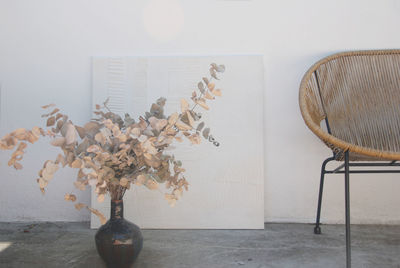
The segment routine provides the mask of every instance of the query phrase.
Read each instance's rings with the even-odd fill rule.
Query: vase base
[[[113,212],[110,220],[99,228],[95,236],[96,247],[100,256],[109,268],[125,268],[131,267],[137,258],[143,246],[143,238],[139,227],[123,218],[123,213],[122,202],[112,204],[112,208]]]

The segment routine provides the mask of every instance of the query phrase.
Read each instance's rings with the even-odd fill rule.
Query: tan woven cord
[[[350,150],[350,160],[400,160],[400,50],[374,50],[372,51],[360,51],[339,53],[325,58],[313,65],[304,76],[301,83],[299,95],[299,100],[301,112],[307,126],[326,144],[335,152],[337,160],[342,160],[344,150]],[[332,134],[331,136],[322,126],[327,116]]]

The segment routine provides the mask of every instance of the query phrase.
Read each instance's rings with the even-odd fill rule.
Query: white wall
[[[400,46],[400,36],[398,32],[400,5],[397,0],[346,0],[327,1],[315,0],[270,0],[236,1],[220,0],[182,0],[172,5],[175,9],[172,21],[168,20],[162,23],[171,27],[150,35],[146,30],[157,29],[157,24],[151,23],[154,13],[145,7],[151,0],[122,1],[84,0],[55,1],[51,0],[0,0],[0,82],[2,86],[1,107],[1,134],[23,125],[29,127],[33,126],[41,113],[39,106],[51,102],[57,103],[79,124],[89,119],[91,94],[90,75],[90,56],[163,55],[203,55],[260,53],[265,55],[265,221],[311,222],[314,217],[319,179],[320,163],[331,153],[311,133],[305,126],[299,113],[297,95],[301,77],[310,65],[323,56],[342,50],[384,48],[395,48]],[[29,149],[25,163],[26,167],[21,173],[5,168],[6,154],[1,152],[0,220],[89,220],[88,213],[76,212],[71,205],[62,201],[66,189],[72,189],[73,171],[63,170],[49,187],[46,195],[42,197],[36,185],[35,178],[36,172],[48,153],[41,154],[41,145]],[[353,222],[374,223],[400,223],[400,213],[397,208],[400,198],[397,193],[400,183],[399,177],[389,175],[353,176],[351,185]],[[323,217],[326,222],[341,222],[343,218],[343,178],[331,176],[327,181]],[[82,194],[82,201],[89,202],[89,192]],[[168,16],[168,12],[164,9],[156,17]],[[143,19],[144,9],[147,17]]]

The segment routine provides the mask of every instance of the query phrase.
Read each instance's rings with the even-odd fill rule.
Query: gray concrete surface
[[[345,267],[344,227],[340,225],[322,225],[322,235],[314,235],[312,225],[304,224],[265,224],[265,230],[143,230],[144,242],[144,247],[136,263],[133,268],[159,268],[208,267],[212,268],[239,267],[259,268],[264,267]],[[94,241],[95,230],[89,230],[89,223],[0,223],[0,267],[41,267],[105,267],[96,251]],[[353,251],[353,267],[391,267],[400,268],[400,226],[362,226],[356,225],[352,227]]]

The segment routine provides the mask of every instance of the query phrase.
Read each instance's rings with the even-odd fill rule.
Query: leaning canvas
[[[175,144],[174,156],[182,161],[186,170],[185,175],[190,184],[189,189],[172,209],[159,192],[149,190],[144,187],[133,187],[124,195],[125,218],[134,222],[142,228],[217,229],[264,229],[264,177],[263,168],[264,164],[263,149],[263,56],[253,55],[241,56],[178,57],[94,57],[92,69],[93,106],[110,97],[109,106],[112,111],[122,115],[127,111],[132,117],[137,118],[149,110],[151,103],[161,96],[167,97],[165,109],[167,113],[180,110],[180,98],[189,98],[199,82],[199,77],[208,72],[209,64],[213,61],[226,66],[223,80],[219,84],[223,90],[223,96],[211,104],[212,113],[202,112],[202,117],[213,130],[213,134],[220,144],[218,147],[204,141],[194,149],[187,141]],[[109,199],[102,203],[96,202],[96,196],[92,193],[92,206],[108,216],[110,207]],[[97,228],[100,224],[96,216],[91,217],[91,228]]]

